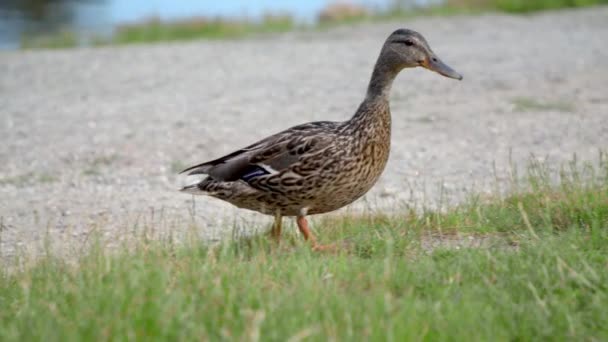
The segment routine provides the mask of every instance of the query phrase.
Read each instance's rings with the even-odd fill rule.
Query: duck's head
[[[404,68],[423,67],[447,77],[459,80],[462,80],[462,76],[440,60],[432,50],[423,36],[417,32],[407,29],[398,29],[391,34],[387,39],[383,47],[379,61],[393,68],[398,72]]]

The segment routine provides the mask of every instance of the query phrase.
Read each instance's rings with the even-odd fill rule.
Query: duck
[[[295,217],[299,231],[314,251],[336,250],[335,244],[323,245],[318,243],[309,226],[306,216],[331,212],[350,204],[368,192],[380,177],[388,161],[391,142],[391,116],[389,97],[393,81],[402,70],[421,67],[451,79],[462,80],[463,76],[439,59],[421,34],[413,30],[401,28],[392,32],[384,42],[372,72],[365,97],[352,117],[344,121],[320,121],[301,124],[279,132],[221,157],[186,168],[181,174],[207,176],[181,189],[185,193],[210,196],[227,202],[240,208],[251,210],[275,217],[270,234],[276,241],[280,241],[283,217]]]

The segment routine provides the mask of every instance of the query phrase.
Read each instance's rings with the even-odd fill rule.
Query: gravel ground
[[[185,181],[175,174],[182,167],[218,156],[290,126],[307,121],[346,119],[353,113],[363,97],[371,70],[385,37],[397,27],[413,28],[424,34],[437,54],[466,77],[460,83],[423,70],[406,71],[399,76],[392,90],[393,148],[388,166],[376,188],[350,208],[393,208],[403,203],[419,203],[439,198],[440,183],[455,202],[469,190],[487,191],[495,181],[494,163],[499,181],[508,175],[509,157],[520,166],[533,154],[556,166],[570,159],[575,152],[580,160],[597,160],[598,150],[608,144],[608,7],[525,16],[492,15],[433,18],[336,28],[326,32],[299,32],[252,40],[177,43],[55,51],[0,52],[0,255],[8,256],[18,252],[37,252],[46,240],[74,252],[95,232],[111,245],[140,234],[178,238],[194,233],[213,240],[271,219],[234,208],[215,199],[187,196],[175,190]]]

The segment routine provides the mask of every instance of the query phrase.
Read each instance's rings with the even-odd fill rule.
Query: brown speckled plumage
[[[275,229],[280,230],[280,217],[285,216],[299,216],[298,225],[303,234],[314,242],[303,217],[309,214],[318,214],[335,210],[351,203],[366,193],[377,181],[386,165],[390,152],[391,118],[389,103],[389,92],[395,76],[404,68],[422,66],[453,78],[462,78],[438,59],[420,34],[410,30],[400,29],[391,34],[385,43],[375,66],[365,98],[352,118],[343,122],[312,122],[293,127],[218,159],[203,163],[184,170],[190,174],[207,174],[205,179],[181,190],[189,193],[209,195],[231,203],[236,206],[276,216]]]

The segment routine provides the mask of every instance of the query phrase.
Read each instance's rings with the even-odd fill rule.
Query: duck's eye
[[[406,46],[413,46],[414,44],[415,43],[411,40],[405,40],[404,42]]]

